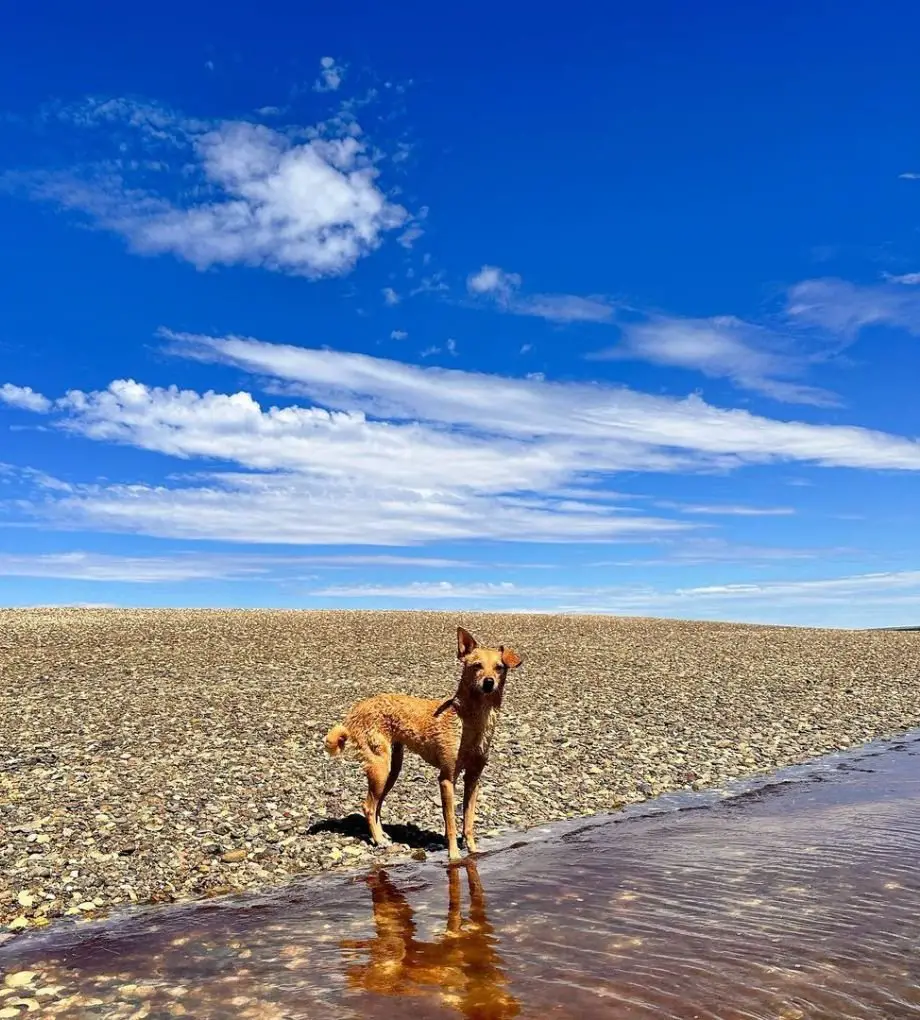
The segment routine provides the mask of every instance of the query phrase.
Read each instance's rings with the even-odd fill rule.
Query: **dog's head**
[[[511,649],[501,646],[494,648],[480,646],[474,637],[462,627],[458,627],[457,636],[457,657],[463,665],[458,693],[484,697],[494,697],[500,700],[509,671],[521,665],[521,657]]]

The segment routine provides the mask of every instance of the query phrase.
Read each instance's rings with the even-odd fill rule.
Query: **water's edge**
[[[262,910],[286,903],[302,903],[329,895],[331,891],[364,882],[370,873],[382,870],[408,884],[424,883],[449,867],[446,850],[429,854],[424,862],[409,860],[389,861],[352,869],[295,877],[281,885],[262,890],[245,890],[211,899],[125,907],[97,920],[85,922],[62,919],[41,930],[0,934],[0,975],[17,956],[59,952],[73,946],[95,940],[111,942],[140,936],[151,922],[179,929],[186,921],[190,927],[198,916],[228,911]],[[683,790],[670,792],[614,811],[553,822],[491,838],[487,849],[472,858],[478,863],[491,862],[525,846],[559,844],[602,827],[639,822],[665,815],[705,810],[728,801],[742,801],[772,788],[831,779],[840,773],[860,768],[860,764],[920,742],[920,726],[794,765],[738,779],[720,786],[697,791]]]

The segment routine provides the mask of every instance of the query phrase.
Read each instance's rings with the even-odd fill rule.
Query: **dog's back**
[[[460,727],[455,710],[451,708],[436,715],[436,710],[443,705],[441,701],[400,694],[380,694],[357,703],[349,711],[342,724],[332,727],[324,739],[327,752],[334,756],[342,752],[349,740],[361,754],[386,755],[393,745],[398,744],[419,755],[430,764],[440,766],[445,760],[456,759],[459,742]]]

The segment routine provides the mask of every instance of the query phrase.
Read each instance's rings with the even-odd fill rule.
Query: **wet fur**
[[[331,727],[324,740],[328,754],[339,755],[350,741],[363,763],[368,782],[368,794],[363,806],[373,842],[380,846],[389,842],[380,823],[381,805],[399,777],[405,750],[413,751],[438,770],[443,817],[450,859],[459,859],[454,800],[456,781],[464,774],[463,837],[468,852],[476,853],[474,829],[475,809],[481,775],[486,765],[501,706],[508,672],[521,664],[521,659],[512,649],[481,647],[465,629],[457,628],[457,656],[463,666],[456,693],[445,702],[400,694],[381,694],[353,705],[342,724]]]

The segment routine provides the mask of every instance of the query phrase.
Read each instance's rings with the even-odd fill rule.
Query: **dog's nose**
[[[484,678],[482,685],[483,691],[486,693],[490,693],[494,690],[495,686],[495,680],[492,678]]]

